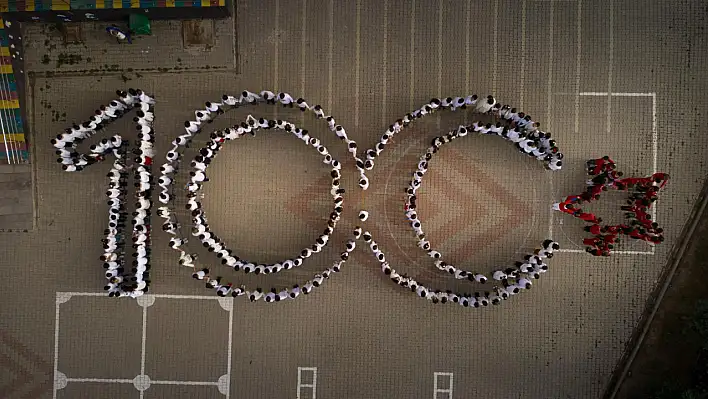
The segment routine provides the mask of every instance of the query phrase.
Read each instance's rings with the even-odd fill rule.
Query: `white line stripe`
[[[551,129],[552,105],[552,96],[553,70],[554,48],[554,4],[551,0],[550,7],[548,24],[549,26],[549,48],[548,67],[547,100],[547,106],[546,129],[550,131]],[[549,207],[549,219],[548,238],[553,237],[553,228],[554,210]],[[554,193],[552,177],[549,177],[549,183],[550,189],[552,196]]]
[[[437,87],[438,96],[440,99],[443,95],[442,92],[443,50],[443,13],[444,5],[443,0],[439,0],[438,9],[438,41],[437,46],[438,54],[438,78]],[[437,130],[440,130],[441,126],[441,113],[438,113],[436,118]]]
[[[492,92],[495,96],[497,92],[498,68],[498,20],[499,0],[494,0],[494,12],[493,35],[493,65],[492,88]],[[471,28],[468,25],[467,29]]]
[[[653,252],[645,251],[612,251],[611,254],[614,255],[654,255],[654,253]],[[575,249],[564,249],[562,248],[554,252],[571,253],[586,253],[586,251],[585,250]]]
[[[519,102],[519,108],[524,109],[525,81],[526,48],[526,33],[527,28],[526,24],[527,14],[527,0],[522,0],[521,19],[521,43],[520,66],[520,72],[519,89],[520,93]]]
[[[307,32],[306,28],[307,24],[307,0],[302,0],[302,4],[301,35],[301,58],[300,95],[301,98],[306,98],[306,52],[307,38],[306,36]],[[301,122],[304,126],[305,122],[305,113],[301,113]]]
[[[142,317],[142,327],[141,350],[141,359],[140,374],[145,375],[146,348],[146,337],[147,315],[147,306],[143,306],[142,309],[143,310]]]
[[[59,343],[59,327],[60,307],[60,303],[56,302],[55,307],[55,321],[54,344],[54,382],[57,378],[58,367]],[[53,399],[56,399],[57,395],[56,383],[53,383]]]
[[[611,93],[611,97],[650,97],[656,94],[655,93],[647,92],[615,92]],[[553,95],[562,96],[574,96],[578,95],[583,96],[598,96],[602,97],[610,95],[608,92],[587,92],[573,93],[561,92],[557,92]]]
[[[652,148],[653,154],[652,173],[657,173],[658,169],[658,159],[657,161],[658,153],[658,141],[657,118],[657,112],[656,93],[652,93]]]
[[[275,13],[274,32],[276,32],[276,36],[274,39],[274,79],[273,90],[277,96],[279,84],[279,24],[280,4],[279,0],[275,0]],[[274,117],[277,118],[278,114],[278,107],[274,107]]]
[[[602,96],[625,97],[650,97],[656,94],[654,93],[641,93],[639,92],[635,93],[627,92],[614,92],[610,93],[606,92],[581,92],[580,95],[583,96]]]
[[[612,102],[612,88],[614,48],[614,14],[613,10],[614,6],[613,0],[610,0],[609,5],[609,45],[608,76],[607,117],[607,128],[608,138],[611,131]]]
[[[549,51],[548,74],[548,81],[547,104],[547,118],[546,127],[550,132],[551,128],[552,104],[552,93],[553,73],[554,51],[554,4],[552,0],[550,3],[549,20],[548,19],[549,32]]]
[[[121,379],[99,378],[67,378],[67,382],[82,383],[121,383],[132,384],[134,379]]]
[[[229,389],[226,396],[226,399],[229,399],[230,395],[230,381],[232,368],[233,344],[233,320],[234,316],[233,297],[232,299],[232,305],[229,314],[228,350],[227,369],[227,375],[229,379]]]
[[[415,60],[414,56],[415,52],[415,16],[416,0],[411,0],[410,15],[411,15],[410,20],[410,64],[411,72],[410,76],[409,99],[409,109],[413,111],[414,101],[415,79]]]
[[[276,35],[279,35],[279,24],[280,4],[279,0],[275,0],[275,6],[274,29],[276,36],[274,39],[274,60],[273,58],[274,65],[274,77],[273,90],[277,93],[278,89],[279,79],[279,37]]]
[[[382,96],[381,100],[382,118],[382,125],[387,125],[387,86],[388,84],[387,79],[388,57],[388,22],[389,0],[384,0],[383,29],[383,38],[382,81]]]
[[[448,394],[448,399],[452,399],[453,395],[454,381],[454,377],[453,373],[445,372],[434,372],[434,384],[433,399],[439,399],[438,393]],[[439,382],[439,377],[448,377],[448,384],[449,388],[438,388]]]
[[[657,110],[656,93],[652,93],[652,153],[653,157],[652,162],[652,174],[658,172],[658,142],[659,140],[657,126]],[[657,212],[658,203],[655,203],[651,208],[651,213],[653,221],[658,223],[658,219]],[[655,247],[652,247],[652,253],[655,253]]]
[[[156,298],[171,299],[187,299],[210,300],[217,300],[221,298],[217,296],[210,296],[186,295],[162,294],[149,294]],[[103,293],[91,292],[57,292],[57,294],[68,295],[73,296],[96,297],[100,297],[108,299],[115,300],[114,298],[109,298],[107,294]]]
[[[334,0],[330,0],[329,9],[329,37],[328,60],[328,88],[327,109],[330,114],[332,110],[333,98],[333,58],[334,36]]]
[[[354,92],[355,99],[354,122],[355,128],[358,128],[359,124],[360,102],[360,80],[361,36],[361,0],[356,0],[356,31],[355,54],[355,94]]]
[[[160,380],[150,380],[151,385],[177,385],[200,386],[217,386],[219,382],[205,381],[182,381]]]
[[[316,399],[317,374],[317,367],[298,367],[297,372],[297,388],[296,395],[297,399],[300,399],[301,393],[302,388],[312,388],[312,399]],[[302,371],[308,371],[312,372],[312,383],[304,384],[302,381]]]
[[[577,42],[576,55],[576,72],[575,89],[576,93],[575,98],[575,111],[574,130],[576,137],[579,132],[580,106],[580,90],[581,82],[582,40],[582,0],[578,0],[577,5],[577,27],[576,38]]]
[[[464,94],[469,96],[470,88],[470,33],[471,29],[464,29],[465,33],[465,61],[466,65],[465,72],[465,90]],[[465,26],[470,28],[471,24],[471,0],[467,0],[466,5],[466,22]],[[464,121],[466,126],[468,122],[468,114],[466,111]]]

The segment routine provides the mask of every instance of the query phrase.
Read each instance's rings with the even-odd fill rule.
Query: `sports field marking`
[[[434,372],[434,384],[433,399],[440,399],[444,398],[451,399],[453,398],[453,387],[454,377],[453,373],[447,372]],[[440,387],[441,380],[446,380],[447,378],[447,382],[444,387]]]
[[[302,392],[301,392],[303,388],[307,388],[311,389],[311,398],[316,399],[317,372],[317,367],[298,367],[297,372],[297,391],[296,395],[297,399],[301,399]],[[303,383],[303,372],[307,372],[311,373],[310,383]]]
[[[226,399],[230,399],[230,386],[233,327],[233,298],[224,298],[216,296],[179,295],[161,294],[145,294],[137,299],[137,304],[142,307],[141,356],[141,373],[133,379],[93,378],[68,377],[58,369],[59,347],[60,305],[75,297],[99,297],[114,301],[103,293],[93,292],[57,292],[55,304],[54,365],[54,377],[53,398],[57,398],[57,391],[66,387],[67,383],[85,383],[132,384],[140,391],[140,398],[144,398],[144,392],[152,385],[216,386],[220,393],[224,395]],[[156,298],[166,299],[209,300],[217,300],[222,309],[229,312],[228,345],[227,369],[225,374],[220,376],[217,381],[191,381],[151,380],[145,373],[147,314],[147,309],[154,304]]]

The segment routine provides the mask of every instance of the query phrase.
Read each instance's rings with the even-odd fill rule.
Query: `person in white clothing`
[[[284,106],[289,107],[293,107],[294,100],[292,96],[291,95],[287,93],[282,92],[278,94],[278,101]]]

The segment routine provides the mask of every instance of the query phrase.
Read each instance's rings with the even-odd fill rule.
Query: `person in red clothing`
[[[591,213],[581,212],[577,217],[581,218],[580,219],[590,223],[597,224],[601,223],[602,219]]]
[[[573,214],[577,212],[578,210],[573,207],[573,205],[565,202],[557,203],[558,209],[556,209],[564,213]]]
[[[601,236],[595,236],[595,237],[583,239],[583,244],[591,247],[595,247],[599,246],[602,242],[602,238],[599,237]]]
[[[603,185],[597,185],[589,187],[588,191],[592,200],[596,200],[599,199],[599,194],[607,190],[607,187]]]
[[[596,175],[603,171],[614,169],[615,165],[614,161],[611,160],[608,156],[604,156],[603,158],[597,159],[587,161],[586,164],[589,175]]]
[[[594,225],[584,227],[584,230],[596,236],[601,234],[603,229],[601,227],[599,224],[592,224]]]
[[[638,228],[634,228],[627,234],[632,238],[639,239],[643,239],[645,233],[643,230],[643,229]]]
[[[638,184],[642,181],[642,178],[639,178],[629,177],[627,178],[619,179],[618,182],[623,184],[627,187],[629,188],[633,187]]]
[[[606,234],[601,236],[602,238],[603,243],[610,245],[617,243],[619,241],[618,234]]]
[[[570,204],[582,202],[582,198],[580,196],[574,195],[573,195],[566,197],[566,198],[563,202],[563,203],[568,204]]]
[[[605,231],[610,234],[617,234],[621,233],[623,229],[627,228],[630,226],[622,225],[613,225],[611,226],[607,226],[605,227]]]
[[[592,248],[588,247],[587,246],[586,251],[587,252],[594,256],[610,256],[610,251],[606,249]]]

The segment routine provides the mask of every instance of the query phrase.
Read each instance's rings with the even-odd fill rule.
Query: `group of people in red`
[[[668,174],[659,172],[645,178],[623,178],[623,173],[616,170],[616,163],[606,155],[604,157],[587,161],[587,172],[590,178],[587,182],[588,189],[582,194],[569,196],[563,201],[553,205],[555,210],[577,217],[589,223],[584,229],[594,237],[584,239],[583,244],[587,246],[585,251],[595,256],[609,256],[611,251],[620,240],[619,236],[624,235],[653,244],[658,244],[664,241],[663,231],[652,218],[650,211],[652,204],[657,200],[659,191],[665,186],[669,178]],[[591,213],[585,212],[580,208],[580,204],[598,200],[601,193],[610,189],[625,191],[630,193],[627,203],[620,208],[625,212],[627,224],[609,225],[602,225],[602,219]]]

